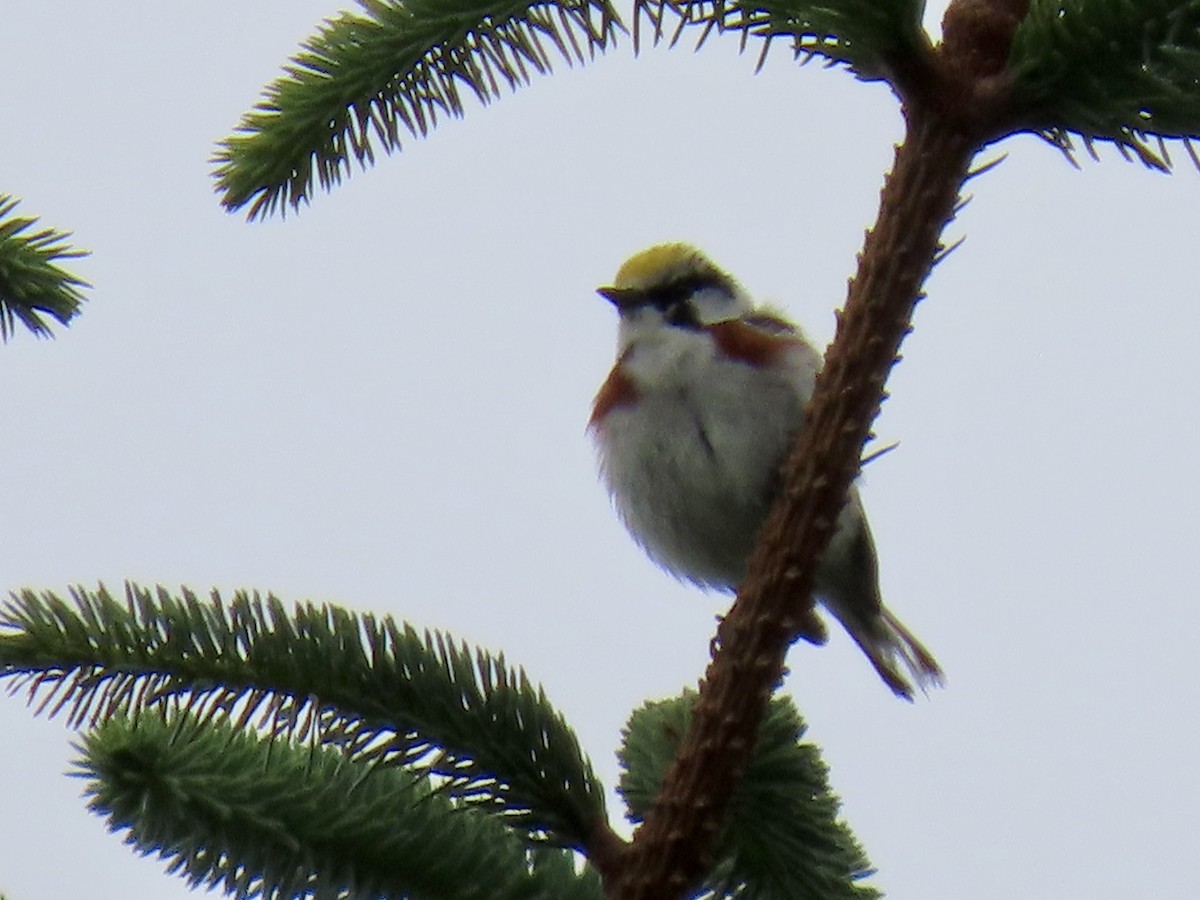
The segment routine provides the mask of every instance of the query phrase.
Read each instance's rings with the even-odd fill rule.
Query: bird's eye
[[[690,329],[700,329],[700,323],[693,305],[686,299],[679,299],[666,306],[664,310],[664,318],[668,324],[678,327]]]
[[[702,286],[695,278],[675,281],[656,290],[655,304],[662,312],[665,320],[668,324],[678,327],[697,330],[701,325],[693,299]]]

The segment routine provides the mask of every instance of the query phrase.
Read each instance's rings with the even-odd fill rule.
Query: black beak
[[[609,301],[620,311],[624,311],[646,305],[651,302],[647,292],[633,289],[624,289],[612,287],[601,287],[597,289],[597,293]]]

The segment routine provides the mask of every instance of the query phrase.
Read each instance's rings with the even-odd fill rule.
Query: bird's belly
[[[637,406],[614,411],[606,422],[603,438],[603,472],[628,529],[658,563],[680,577],[717,588],[734,589],[744,578],[747,560],[771,501],[780,465],[803,414],[798,402],[779,407],[780,397],[767,393],[759,404],[747,404],[741,392],[734,403],[722,404],[719,398],[707,397],[701,402],[688,402],[688,398],[643,398]]]

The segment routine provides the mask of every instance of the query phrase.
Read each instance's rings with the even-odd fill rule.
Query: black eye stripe
[[[650,298],[653,304],[661,310],[666,311],[673,307],[684,303],[698,291],[704,288],[720,286],[720,282],[715,279],[701,276],[694,276],[676,280],[669,283],[655,288],[650,291]]]
[[[677,327],[692,329],[699,329],[701,324],[694,306],[690,301],[699,292],[706,289],[716,289],[731,295],[734,293],[734,285],[718,273],[704,273],[677,279],[666,284],[650,289],[647,294],[648,303],[661,311],[668,323]]]

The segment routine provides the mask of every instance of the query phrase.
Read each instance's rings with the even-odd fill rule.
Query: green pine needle
[[[362,14],[346,13],[327,21],[285,68],[285,75],[266,88],[264,96],[214,154],[215,176],[223,204],[232,211],[249,204],[250,219],[309,201],[315,179],[326,190],[351,173],[351,158],[364,168],[375,161],[376,143],[387,153],[400,149],[402,132],[421,137],[436,125],[440,116],[463,114],[463,92],[485,103],[551,69],[552,55],[570,64],[581,63],[610,46],[621,23],[610,0],[361,0]]]
[[[235,730],[264,729],[277,739],[321,741],[369,764],[405,767],[443,777],[447,794],[499,814],[535,839],[566,847],[582,847],[605,814],[602,790],[571,729],[521,670],[509,668],[503,657],[468,648],[439,633],[420,635],[388,617],[359,616],[337,607],[300,604],[290,611],[278,600],[240,593],[226,606],[215,591],[206,603],[185,589],[180,597],[127,584],[124,603],[105,591],[72,590],[72,604],[48,592],[15,594],[0,610],[0,678],[10,678],[12,692],[24,686],[50,716],[65,711],[74,726],[154,709],[188,713],[207,724],[229,723]]]
[[[1013,106],[1020,121],[1069,153],[1072,133],[1081,137],[1090,150],[1095,141],[1110,141],[1133,153],[1147,165],[1165,170],[1171,165],[1164,140],[1181,138],[1193,161],[1200,165],[1189,142],[1200,135],[1200,0],[1032,0],[1028,14],[1016,32],[1009,63],[1014,73]]]
[[[364,11],[328,20],[304,46],[214,155],[214,174],[223,204],[232,211],[248,205],[251,219],[307,204],[316,184],[327,190],[350,174],[355,163],[364,168],[374,163],[377,147],[388,154],[401,148],[403,136],[425,136],[443,116],[462,116],[465,93],[484,104],[550,70],[554,57],[581,64],[611,46],[623,24],[610,0],[358,0]],[[776,0],[744,5],[723,0],[639,0],[635,5],[635,27],[645,16],[653,25],[655,42],[661,39],[668,11],[678,20],[673,42],[685,26],[701,25],[700,44],[713,31],[740,31],[744,48],[750,36],[762,38],[762,55],[777,38],[787,40],[796,56],[806,61],[817,56],[850,66],[862,79],[884,78],[929,46],[920,25],[921,3],[916,0],[845,0],[819,3],[808,0]]]
[[[665,37],[667,12],[677,20],[669,41],[674,46],[686,26],[701,26],[698,44],[702,44],[713,32],[740,31],[744,50],[749,36],[763,39],[758,63],[760,68],[773,41],[782,39],[790,44],[794,56],[804,62],[820,56],[830,64],[846,64],[860,79],[873,80],[888,77],[898,68],[909,66],[929,46],[921,24],[924,0],[823,0],[760,0],[744,3],[721,0],[635,0],[635,44],[640,38],[638,26],[643,15],[651,23],[655,45]]]
[[[593,872],[575,873],[571,853],[547,849],[529,851],[524,840],[492,816],[456,801],[409,771],[354,761],[337,751],[272,742],[223,723],[205,723],[183,714],[171,722],[153,714],[133,720],[113,717],[84,739],[77,775],[88,780],[89,808],[107,818],[111,831],[126,831],[126,841],[142,853],[167,859],[170,873],[183,875],[193,887],[218,887],[235,897],[386,897],[449,900],[601,900],[599,881]]]
[[[881,896],[875,889],[860,882],[874,872],[846,823],[838,818],[839,802],[829,789],[826,769],[814,744],[800,742],[806,727],[789,698],[773,698],[748,766],[734,795],[727,823],[716,852],[717,862],[700,898],[734,897],[744,900],[867,900]],[[696,694],[689,690],[680,697],[651,703],[635,711],[625,731],[625,743],[619,755],[624,771],[618,788],[637,823],[647,811],[688,727]]]
[[[46,228],[28,233],[37,222],[36,218],[11,216],[19,201],[6,194],[0,194],[0,341],[7,341],[18,320],[37,336],[53,336],[50,326],[43,314],[67,326],[85,298],[81,290],[89,285],[55,264],[57,260],[77,258],[89,255],[86,251],[71,248],[67,242],[71,234]]]

